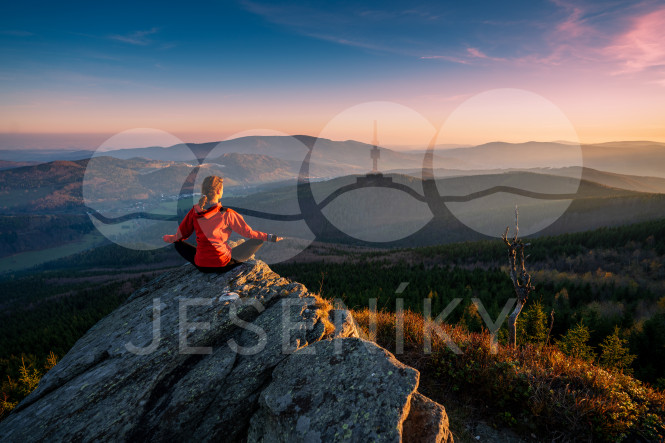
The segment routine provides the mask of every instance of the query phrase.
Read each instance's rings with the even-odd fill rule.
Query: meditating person
[[[209,176],[204,179],[202,186],[201,197],[198,204],[193,206],[179,226],[176,235],[164,235],[163,240],[169,243],[174,243],[175,248],[181,256],[194,265],[202,272],[225,272],[239,265],[250,258],[262,245],[264,241],[278,242],[284,238],[275,235],[253,230],[244,220],[240,214],[229,208],[224,208],[219,202],[223,192],[223,178],[216,176]],[[231,232],[235,232],[249,239],[243,243],[231,249],[227,243]],[[183,241],[196,232],[197,248]]]

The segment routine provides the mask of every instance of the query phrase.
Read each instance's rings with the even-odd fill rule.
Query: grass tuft
[[[460,348],[461,354],[454,353],[441,335],[432,332],[431,353],[424,352],[424,318],[418,313],[404,311],[404,352],[395,355],[399,360],[421,371],[421,383],[433,399],[445,405],[451,396],[470,402],[489,407],[494,421],[522,433],[576,440],[611,441],[636,440],[661,441],[665,440],[665,392],[651,387],[620,371],[608,371],[585,360],[566,356],[554,346],[525,345],[514,348],[499,344],[492,348],[489,333],[470,333],[463,326],[442,324],[438,327]],[[377,312],[377,343],[395,354],[396,348],[396,318],[394,313]],[[354,318],[365,334],[369,333],[370,309],[352,311]]]

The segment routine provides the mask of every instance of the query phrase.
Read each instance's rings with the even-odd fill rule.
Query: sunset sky
[[[345,127],[343,116],[351,109],[367,109],[367,120],[385,118],[369,115],[377,109],[395,110],[384,124],[400,135],[382,142],[417,146],[430,135],[425,128],[444,128],[441,143],[480,143],[493,140],[524,141],[535,138],[558,139],[551,122],[529,106],[540,99],[547,112],[558,109],[582,142],[621,140],[651,140],[665,142],[665,3],[661,1],[446,1],[415,2],[377,1],[254,1],[154,2],[4,2],[0,28],[0,148],[61,147],[95,148],[111,135],[136,128],[152,128],[192,142],[221,140],[247,130],[266,129],[291,134],[323,135],[337,139],[371,139],[371,129]],[[525,121],[506,130],[489,121],[512,96],[510,91],[538,99],[512,108],[511,118]],[[464,108],[468,119],[478,115],[477,127],[451,124]],[[494,98],[482,104],[478,97]],[[392,103],[365,106],[368,102]]]

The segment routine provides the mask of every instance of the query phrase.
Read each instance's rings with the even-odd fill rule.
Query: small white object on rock
[[[221,302],[226,302],[234,300],[239,299],[239,295],[235,292],[226,292],[219,296],[218,301]]]

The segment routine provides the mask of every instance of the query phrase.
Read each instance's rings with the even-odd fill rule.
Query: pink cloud
[[[514,59],[515,62],[522,64],[536,64],[550,66],[557,66],[575,61],[598,62],[597,50],[592,42],[602,37],[602,33],[588,22],[585,16],[594,12],[594,7],[587,6],[583,7],[578,3],[573,3],[567,0],[549,0],[556,6],[563,9],[565,16],[563,20],[552,25],[551,30],[546,37],[549,47],[549,53],[531,54]]]
[[[467,48],[467,51],[471,56],[481,58],[488,58],[487,55],[486,55],[479,50],[475,48]]]
[[[468,53],[459,57],[454,56],[442,55],[425,56],[421,56],[420,59],[436,59],[448,61],[461,64],[471,64],[473,59],[479,59],[500,62],[507,61],[503,58],[492,57],[487,55],[477,48],[469,47],[466,52]]]
[[[493,57],[489,56],[478,49],[476,48],[471,47],[466,49],[469,55],[475,58],[486,59],[486,60],[497,61],[505,61],[507,60],[503,58]]]
[[[583,9],[575,5],[562,0],[552,0],[553,3],[562,8],[568,11],[568,17],[562,22],[557,25],[556,29],[560,36],[568,38],[573,37],[578,37],[591,31],[590,27],[586,25],[585,20],[582,18],[585,12]]]
[[[421,56],[420,59],[436,59],[448,61],[461,64],[469,64],[469,61],[456,57],[452,56],[440,55],[435,55],[433,56]]]
[[[665,67],[665,8],[652,12],[635,18],[630,29],[626,32],[616,37],[611,45],[607,46],[604,50],[605,55],[620,63],[622,67],[618,73],[629,73],[642,71],[652,68]]]
[[[124,35],[112,35],[108,38],[130,44],[144,46],[148,45],[153,42],[147,37],[158,32],[158,28],[151,28],[153,29],[142,31],[138,31],[134,32]]]
[[[586,19],[587,15],[597,17],[600,12],[594,5],[581,6],[565,0],[549,0],[567,13],[564,19],[556,24],[548,37],[550,52],[541,54],[530,54],[511,60],[519,64],[531,64],[551,66],[576,66],[580,69],[602,69],[613,75],[643,73],[645,83],[665,85],[665,9],[661,6],[658,10],[645,11],[646,3],[636,3],[633,11],[642,10],[638,13],[625,10],[622,17],[609,15],[603,18],[605,25],[594,25]]]

